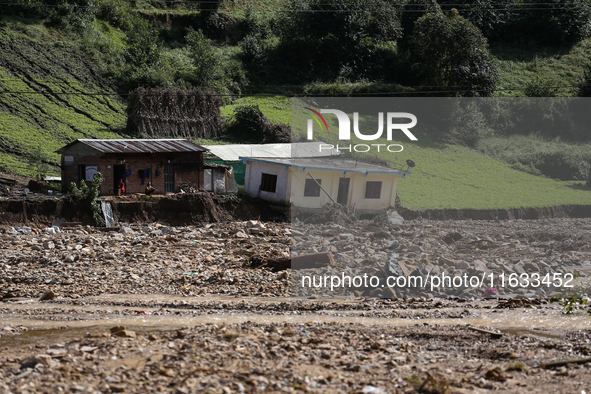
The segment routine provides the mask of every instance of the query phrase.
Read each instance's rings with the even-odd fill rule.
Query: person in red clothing
[[[118,195],[121,196],[125,194],[125,184],[123,180],[124,179],[120,179],[119,183],[118,184]]]

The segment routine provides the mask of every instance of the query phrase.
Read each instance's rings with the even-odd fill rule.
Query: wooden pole
[[[316,183],[325,194],[326,192],[326,194],[334,204],[338,204],[337,203],[331,196],[321,185],[308,171],[307,175],[309,175]]]

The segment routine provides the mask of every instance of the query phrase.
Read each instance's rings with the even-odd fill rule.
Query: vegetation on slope
[[[584,0],[550,0],[541,8],[536,0],[376,0],[370,4],[359,0],[230,0],[206,3],[146,1],[99,0],[15,1],[0,16],[0,170],[32,175],[29,157],[40,157],[57,172],[55,149],[76,138],[112,138],[127,135],[125,111],[128,93],[140,86],[146,87],[217,90],[224,105],[220,110],[228,126],[234,123],[234,113],[244,105],[257,106],[274,125],[290,124],[289,97],[293,95],[349,95],[538,96],[569,96],[586,93],[579,86],[591,64],[590,5]],[[450,133],[440,149],[406,144],[404,152],[423,165],[413,171],[413,182],[401,182],[401,194],[404,198],[407,185],[421,185],[411,192],[420,207],[448,206],[448,202],[460,204],[459,200],[436,196],[441,191],[466,195],[472,207],[499,204],[504,207],[553,204],[558,193],[564,201],[580,201],[582,190],[542,177],[582,180],[591,157],[590,133],[547,135],[534,131],[504,134],[485,131],[481,133]],[[538,191],[558,190],[539,201],[512,200],[496,196],[486,179],[496,179],[486,168],[495,168],[504,178],[541,186]],[[484,168],[480,176],[460,175],[447,184],[428,178],[446,179],[455,155],[459,166],[473,159],[473,168]],[[440,41],[441,31],[455,31],[466,41],[463,46],[451,45],[458,40],[447,36],[448,44]],[[436,156],[442,163],[450,160],[450,167],[430,164]]]
[[[59,156],[53,152],[76,138],[118,138],[125,125],[125,103],[88,57],[74,46],[58,41],[40,42],[10,34],[5,29],[0,44],[0,92],[0,130],[0,170],[23,175],[30,175],[29,157],[40,147],[44,149],[46,164],[52,165],[50,172],[57,173],[56,166],[59,162]],[[49,32],[35,29],[36,33],[42,34],[39,39],[47,38]]]

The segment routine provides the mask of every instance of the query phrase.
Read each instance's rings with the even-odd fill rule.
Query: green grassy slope
[[[58,173],[59,156],[52,152],[77,138],[117,138],[126,121],[124,102],[106,81],[89,58],[75,46],[51,39],[41,25],[34,31],[41,36],[37,40],[13,34],[5,29],[0,32],[0,92],[0,137],[0,170],[23,175],[31,175],[27,164],[28,156],[41,146],[51,167],[50,173]]]
[[[413,209],[501,209],[531,207],[545,207],[568,204],[591,204],[591,191],[582,186],[582,182],[561,182],[541,176],[537,176],[513,169],[510,164],[492,158],[470,148],[437,141],[433,139],[434,131],[418,125],[412,129],[418,141],[410,141],[400,133],[393,135],[394,140],[390,142],[385,139],[369,142],[371,144],[401,144],[404,148],[400,153],[380,152],[374,152],[376,156],[387,161],[394,168],[406,169],[406,160],[411,159],[416,163],[416,167],[409,169],[412,174],[398,182],[398,194],[404,206]],[[335,136],[326,131],[314,128],[314,139],[334,143]],[[336,118],[331,117],[327,119],[329,129],[333,130],[338,129]],[[365,127],[369,130],[375,130],[377,125],[368,122]],[[368,142],[353,139],[350,144],[367,144]],[[359,153],[355,155],[362,161],[365,154]],[[305,124],[300,118],[298,124]]]
[[[537,79],[546,86],[562,87],[555,90],[558,96],[573,96],[575,87],[581,80],[585,67],[591,64],[591,38],[587,38],[571,47],[544,47],[536,45],[516,44],[511,45],[503,44],[491,44],[491,52],[497,59],[499,63],[500,77],[497,96],[522,96],[524,91],[516,90],[503,90],[523,87]]]
[[[530,174],[512,169],[509,165],[464,147],[445,145],[437,148],[420,146],[422,144],[403,143],[405,150],[399,154],[405,158],[411,158],[417,165],[411,170],[412,174],[398,183],[398,194],[404,206],[414,209],[464,208],[481,209],[497,209],[531,207],[545,207],[569,204],[591,204],[591,191],[581,186],[581,182],[564,182]]]
[[[0,128],[0,171],[31,176],[31,170],[27,164],[27,157],[41,147],[52,167],[52,173],[58,173],[58,156],[52,152],[76,138],[120,138],[125,124],[125,99],[117,95],[112,84],[106,80],[96,64],[83,52],[75,41],[47,28],[38,20],[10,21],[0,28]],[[399,182],[399,196],[408,208],[472,208],[477,209],[531,207],[540,207],[564,204],[591,204],[591,193],[576,182],[561,182],[515,170],[510,165],[467,148],[435,141],[426,133],[419,133],[419,142],[399,141],[404,147],[404,152],[379,155],[396,167],[404,167],[405,159],[413,159],[417,164],[410,176]],[[501,63],[501,89],[523,86],[539,77],[563,85],[574,85],[580,79],[585,65],[591,61],[591,39],[587,39],[571,48],[555,49],[513,46],[493,46],[492,51]],[[222,116],[229,120],[236,105],[257,105],[272,122],[291,124],[290,97],[261,95],[242,98],[222,108]],[[242,13],[249,0],[235,2],[230,12]],[[500,95],[522,94],[515,91],[500,91]],[[564,89],[558,93],[563,95],[572,94],[572,90]],[[123,33],[117,31],[116,36],[124,41]],[[199,141],[203,143],[216,143],[220,141]],[[316,136],[327,141],[329,136]],[[276,0],[268,0],[269,5]]]

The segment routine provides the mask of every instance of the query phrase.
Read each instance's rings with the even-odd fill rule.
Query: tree
[[[450,95],[481,96],[492,96],[499,78],[498,65],[489,52],[487,40],[478,29],[469,21],[458,15],[457,11],[453,10],[446,15],[442,13],[431,13],[420,18],[416,23],[411,40],[414,54],[424,69],[424,83],[428,85],[435,85],[437,90],[449,90],[458,92]]]
[[[143,81],[151,81],[155,73],[160,70],[162,63],[161,44],[158,31],[148,22],[142,19],[138,19],[134,28],[130,31],[127,45],[125,48],[125,57],[131,79]]]
[[[517,10],[522,0],[438,0],[439,4],[444,11],[451,11],[452,7],[461,8],[461,14],[481,30],[484,35],[489,38],[501,36],[506,25],[514,19],[517,14]]]
[[[387,0],[376,0],[369,2],[362,0],[290,0],[279,22],[280,30],[282,64],[305,70],[316,79],[331,79],[338,73],[344,70],[351,70],[348,76],[357,77],[364,77],[370,65],[378,43],[395,40],[401,36],[401,30],[395,6]]]
[[[217,82],[223,77],[223,73],[221,61],[214,47],[209,39],[205,36],[201,30],[196,30],[189,28],[186,38],[195,69],[193,77],[195,83],[200,87],[209,88],[215,87]]]
[[[543,43],[556,45],[563,44],[572,44],[588,36],[591,32],[591,3],[587,0],[522,0],[520,12],[516,14],[512,24],[508,29],[512,37],[524,36]]]

